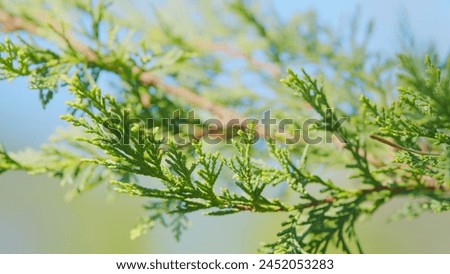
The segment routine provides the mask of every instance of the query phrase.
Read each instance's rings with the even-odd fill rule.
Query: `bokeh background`
[[[274,240],[281,221],[285,216],[274,214],[255,215],[246,213],[223,217],[209,217],[191,213],[192,226],[184,233],[180,242],[176,242],[169,231],[158,227],[150,233],[136,240],[130,240],[129,231],[145,212],[141,207],[144,201],[126,196],[113,194],[104,187],[100,187],[70,202],[63,200],[68,188],[61,187],[57,181],[43,176],[31,177],[21,172],[9,172],[0,176],[0,253],[243,253],[254,253],[260,246],[261,239],[268,241]],[[373,1],[273,1],[261,2],[273,7],[275,13],[288,17],[295,11],[316,10],[320,21],[336,27],[342,26],[359,9],[362,21],[375,20],[375,32],[370,46],[387,54],[394,54],[401,50],[400,43],[406,28],[415,38],[417,50],[424,50],[433,42],[441,56],[450,50],[450,0],[420,1],[395,1],[391,0]],[[396,199],[385,205],[373,216],[358,226],[362,243],[367,253],[450,253],[450,213],[436,215],[425,214],[416,219],[389,222],[389,217],[403,206],[405,199]],[[37,148],[46,141],[54,130],[65,125],[58,117],[67,110],[63,102],[70,97],[62,92],[55,95],[55,99],[43,111],[36,92],[28,89],[26,79],[0,83],[0,142],[10,151],[30,147]]]

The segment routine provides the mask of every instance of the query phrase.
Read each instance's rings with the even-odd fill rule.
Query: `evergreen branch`
[[[146,86],[153,86],[176,98],[182,98],[185,102],[214,114],[220,121],[222,125],[228,125],[229,121],[236,119],[240,122],[247,121],[247,117],[241,116],[233,110],[223,107],[208,100],[192,90],[167,84],[165,82],[150,71],[143,71],[138,67],[132,67],[130,70],[141,83]],[[98,53],[77,40],[64,30],[61,25],[55,22],[48,22],[48,24],[67,44],[73,51],[84,55],[87,62],[97,64],[103,68],[114,72],[118,74],[122,74],[121,67],[114,62],[110,64],[105,64],[103,60],[99,60]],[[0,21],[5,31],[12,30],[10,31],[24,30],[32,34],[39,35],[39,27],[23,18],[9,14],[5,11],[0,11]],[[256,124],[256,130],[260,138],[269,138],[261,124]],[[208,128],[192,137],[199,139],[211,132]],[[367,159],[376,166],[381,166],[380,162],[371,155],[367,155]],[[333,143],[339,148],[343,148],[345,146],[338,140],[333,139]],[[219,136],[228,138],[233,136],[226,133],[219,133]],[[288,132],[282,134],[287,138],[293,138]],[[213,129],[212,133],[223,130],[222,129]],[[245,128],[246,124],[242,124],[240,129]],[[10,25],[15,27],[9,27]]]
[[[192,42],[195,48],[199,48],[208,51],[214,51],[222,53],[230,57],[245,59],[247,62],[256,68],[263,70],[265,73],[276,79],[278,79],[281,75],[281,69],[272,63],[262,61],[256,59],[240,50],[229,45],[225,43],[217,43],[206,40],[196,40]]]
[[[206,110],[215,115],[220,119],[223,125],[227,125],[229,120],[238,119],[238,121],[245,121],[246,119],[238,114],[234,111],[221,106],[209,101],[205,98],[193,91],[182,87],[178,87],[167,84],[151,72],[147,71],[143,71],[137,67],[133,67],[131,70],[143,85],[156,87],[177,98],[182,98],[185,102],[202,109]],[[69,33],[63,29],[61,25],[54,22],[48,22],[49,25],[66,41],[68,46],[73,49],[74,52],[84,55],[87,62],[101,64],[105,65],[103,61],[99,60],[96,52],[87,46],[77,40]],[[35,35],[39,35],[39,27],[30,22],[25,19],[15,16],[9,14],[5,11],[0,11],[0,22],[3,26],[3,31],[12,31],[23,30]],[[123,73],[116,70],[121,68],[114,64],[106,64],[106,68],[117,73]],[[264,139],[265,135],[264,130],[258,124],[257,129],[260,136]]]
[[[38,29],[38,26],[37,26],[32,22],[20,17],[12,15],[3,10],[0,10],[0,22],[2,25],[2,30],[6,32],[9,32],[23,30],[27,31],[31,33],[36,33]]]
[[[431,152],[421,151],[413,149],[407,148],[403,146],[397,144],[379,136],[372,134],[369,137],[382,143],[390,146],[396,149],[402,150],[422,155],[427,155],[438,156],[441,154],[439,153],[435,153]]]

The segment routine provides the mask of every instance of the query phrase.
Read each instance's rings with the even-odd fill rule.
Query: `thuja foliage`
[[[260,249],[266,253],[323,253],[337,249],[348,253],[364,251],[355,226],[364,216],[370,216],[381,206],[398,196],[409,196],[411,204],[395,217],[412,217],[426,211],[439,213],[450,209],[450,107],[450,57],[441,61],[434,52],[422,55],[410,51],[393,58],[368,51],[373,23],[360,30],[357,15],[342,32],[320,24],[314,13],[297,14],[288,19],[280,18],[253,2],[228,1],[212,3],[204,1],[188,7],[178,5],[156,6],[145,16],[133,9],[134,19],[130,20],[122,11],[130,8],[124,3],[107,3],[100,1],[36,1],[34,10],[26,3],[1,1],[0,20],[6,35],[0,46],[0,76],[3,81],[27,77],[30,89],[37,90],[43,107],[50,104],[55,92],[69,92],[73,98],[67,102],[68,112],[60,117],[69,124],[39,150],[27,149],[13,153],[0,146],[0,173],[13,170],[25,171],[32,175],[46,174],[72,186],[71,197],[103,184],[110,186],[114,191],[143,199],[148,213],[131,232],[131,238],[137,238],[158,224],[168,227],[178,240],[188,225],[189,213],[196,212],[217,216],[245,212],[281,214],[286,217],[275,240]],[[274,117],[292,119],[284,131],[265,134],[258,123],[248,122],[238,127],[222,128],[222,142],[211,145],[202,140],[212,130],[208,124],[195,125],[195,132],[162,123],[164,117],[187,123],[215,117],[223,122],[236,116],[258,117],[269,108]],[[307,129],[309,134],[332,136],[328,143],[283,142],[300,129]],[[333,178],[333,171],[345,170],[348,178]],[[183,135],[190,141],[182,145],[177,142]],[[177,21],[173,21],[171,14],[182,12]],[[304,120],[312,117],[315,123],[303,124]],[[187,11],[193,9],[197,12],[193,18]],[[198,117],[188,117],[193,108]],[[114,85],[105,85],[105,79],[112,81]],[[49,12],[56,7],[60,13]]]

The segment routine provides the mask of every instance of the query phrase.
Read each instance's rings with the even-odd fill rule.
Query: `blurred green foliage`
[[[360,220],[371,216],[382,206],[395,197],[407,196],[412,204],[396,217],[412,217],[427,212],[441,213],[450,209],[450,131],[450,115],[447,100],[450,94],[450,58],[441,59],[431,50],[426,57],[408,51],[394,58],[367,49],[374,24],[368,23],[361,31],[357,15],[343,34],[321,24],[313,12],[297,14],[286,20],[270,14],[255,2],[237,1],[211,2],[199,1],[192,5],[180,4],[175,7],[196,13],[183,12],[176,23],[156,4],[150,15],[139,14],[131,21],[116,5],[102,1],[34,2],[35,10],[25,4],[10,5],[1,0],[3,30],[14,32],[0,46],[0,76],[4,81],[26,76],[31,89],[38,90],[43,107],[50,104],[55,92],[69,92],[68,112],[60,117],[72,127],[60,132],[39,150],[27,149],[10,153],[0,146],[0,171],[17,170],[33,175],[47,174],[74,188],[67,196],[72,198],[103,183],[117,192],[145,199],[146,216],[131,232],[131,238],[137,238],[158,224],[169,228],[177,240],[189,225],[188,216],[197,212],[217,216],[248,212],[282,215],[285,220],[273,243],[264,244],[261,250],[270,253],[290,253],[363,252],[356,226]],[[159,122],[175,113],[185,118],[191,109],[197,109],[198,118],[203,121],[214,115],[223,122],[240,114],[246,117],[258,117],[269,108],[274,118],[290,118],[294,122],[287,127],[287,135],[263,134],[260,125],[249,123],[238,128],[222,128],[232,140],[232,147],[223,142],[214,146],[204,145],[197,134]],[[309,130],[319,134],[332,133],[343,138],[318,145],[282,143],[283,139],[305,125],[301,123],[312,116],[316,122]],[[317,169],[346,172],[350,180],[342,184],[341,179],[324,177]],[[111,90],[101,86],[103,76],[120,83]],[[188,135],[190,143],[181,147],[173,140]],[[141,121],[158,121],[149,125],[126,121],[125,116]],[[268,145],[254,142],[257,136],[265,137]],[[208,133],[208,125],[203,124],[197,130]],[[342,117],[348,117],[344,124],[335,124]],[[59,12],[49,13],[49,7]]]

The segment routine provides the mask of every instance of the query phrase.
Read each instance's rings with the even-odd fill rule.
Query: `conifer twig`
[[[178,98],[182,98],[185,102],[191,105],[208,111],[214,115],[221,121],[222,125],[227,125],[230,120],[236,119],[240,122],[245,121],[247,117],[242,117],[236,112],[232,110],[216,104],[208,100],[197,93],[186,88],[173,86],[166,83],[161,79],[149,71],[141,71],[139,67],[135,67],[131,70],[137,74],[141,83],[148,86],[153,86],[166,92],[166,93]],[[31,22],[18,16],[10,14],[0,9],[0,23],[5,31],[17,31],[21,30],[26,31],[32,34],[39,35],[39,27]],[[60,36],[64,35],[63,39],[67,42],[72,49],[84,55],[87,62],[98,63],[98,58],[97,53],[89,47],[80,42],[74,38],[55,22],[47,22]],[[217,49],[234,56],[247,57],[242,53],[224,46],[210,44],[203,47]],[[366,155],[362,149],[358,154],[365,155],[368,161],[375,166],[380,166],[385,165],[371,155]],[[271,136],[266,136],[265,131],[261,124],[256,124],[256,131],[261,138],[268,138]],[[275,66],[263,64],[268,73],[272,74],[275,73]],[[333,137],[333,142],[338,148],[342,149],[345,145]],[[108,69],[112,71],[117,70],[117,66],[110,66]],[[292,138],[289,134],[285,134],[285,138]],[[259,65],[253,59],[252,64]],[[196,138],[199,136],[193,136]]]
[[[228,121],[235,119],[241,122],[246,120],[246,118],[241,116],[233,110],[229,109],[211,102],[195,92],[191,90],[182,87],[178,87],[167,84],[162,80],[152,73],[147,71],[142,71],[137,67],[133,67],[132,71],[139,74],[138,78],[142,84],[149,86],[154,86],[177,98],[182,98],[185,102],[190,104],[193,106],[206,110],[215,115],[221,121],[223,125],[227,125]],[[7,12],[0,10],[0,22],[2,25],[4,31],[14,31],[23,30],[33,34],[38,35],[38,26],[20,17],[8,14]],[[71,48],[85,56],[87,62],[98,63],[98,57],[96,52],[87,46],[77,40],[63,30],[62,27],[54,22],[49,22],[50,26],[60,35],[65,34],[64,38]],[[257,129],[260,137],[264,138],[265,134],[263,128],[258,124]],[[110,70],[114,70],[115,66],[111,66]]]
[[[388,145],[396,149],[402,150],[417,154],[424,155],[438,156],[441,154],[437,153],[429,152],[417,150],[405,147],[390,141],[377,135],[371,134],[369,137],[384,144]]]

